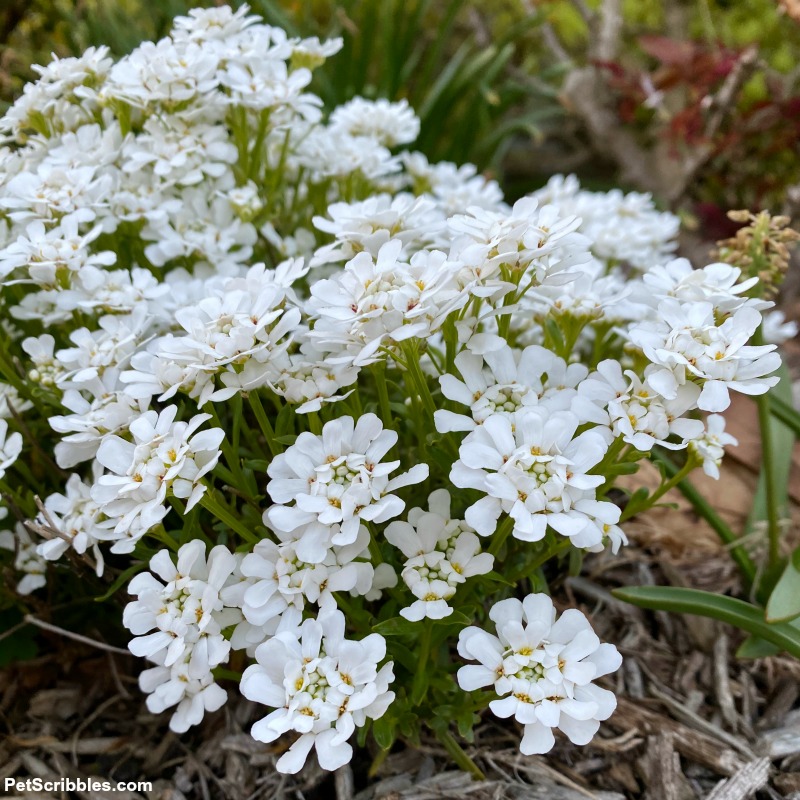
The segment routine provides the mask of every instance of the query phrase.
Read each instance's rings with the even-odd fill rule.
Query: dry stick
[[[647,752],[645,761],[647,765],[648,793],[649,800],[680,800],[684,779],[680,769],[679,757],[674,748],[672,732],[666,731],[654,736],[647,736]]]
[[[738,738],[727,732],[688,709],[685,703],[681,703],[652,685],[649,690],[651,694],[667,706],[678,718],[682,718],[687,723],[727,744],[741,754],[752,759],[755,755],[752,749]]]
[[[705,800],[745,800],[764,787],[768,779],[770,764],[769,759],[765,757],[746,764],[732,777],[719,783]]]
[[[103,702],[87,717],[82,721],[73,734],[70,747],[73,765],[77,768],[79,766],[78,757],[78,745],[80,734],[96,719],[108,708],[123,698],[121,695],[114,695]]]
[[[50,632],[56,633],[65,637],[111,653],[129,656],[130,652],[127,650],[103,643],[80,634],[61,628],[50,623],[45,622],[29,614],[24,616],[23,621]]]
[[[754,44],[744,50],[716,94],[709,98],[711,112],[708,117],[704,131],[705,145],[697,147],[683,163],[681,170],[680,180],[673,185],[669,199],[676,200],[684,191],[691,180],[712,155],[713,148],[709,141],[716,135],[724,121],[733,109],[741,89],[754,72],[758,64],[758,48]]]
[[[722,717],[732,730],[736,731],[739,726],[739,719],[730,685],[728,651],[729,641],[726,633],[720,632],[715,640],[713,652],[714,670],[715,681],[714,686]]]

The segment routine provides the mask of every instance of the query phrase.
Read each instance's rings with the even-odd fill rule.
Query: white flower
[[[18,414],[29,409],[34,405],[30,401],[21,397],[14,386],[0,382],[0,418],[7,419],[13,416],[12,411]]]
[[[400,461],[381,463],[381,459],[397,442],[398,436],[395,431],[384,429],[377,415],[365,414],[356,423],[352,417],[342,417],[326,423],[320,437],[308,432],[301,433],[294,444],[271,461],[267,471],[271,479],[267,485],[267,492],[276,504],[266,512],[270,523],[276,530],[289,532],[315,521],[325,526],[340,525],[339,532],[333,535],[331,542],[338,545],[350,544],[356,540],[361,520],[383,522],[400,514],[406,504],[392,492],[401,487],[422,482],[427,478],[429,470],[427,464],[418,464],[410,470],[390,479],[388,475],[399,467]]]
[[[411,187],[416,194],[430,194],[440,207],[445,216],[466,213],[469,208],[476,207],[499,211],[504,207],[502,191],[496,181],[488,179],[477,173],[477,168],[471,164],[457,165],[451,162],[441,162],[430,164],[424,154],[417,152],[401,152],[400,158],[405,168]]]
[[[458,672],[459,686],[466,691],[492,686],[500,698],[490,702],[491,711],[503,718],[513,716],[525,726],[520,748],[524,755],[547,753],[554,744],[553,728],[558,728],[575,744],[586,745],[598,730],[600,722],[610,717],[616,706],[615,694],[591,682],[618,669],[622,660],[614,645],[601,643],[583,614],[575,609],[566,610],[558,620],[551,599],[545,594],[531,594],[522,601],[511,599],[500,601],[491,608],[490,617],[496,626],[497,637],[476,627],[468,627],[460,632],[458,650],[462,658],[478,661],[479,665],[463,666]]]
[[[23,441],[22,435],[18,432],[8,433],[8,422],[4,419],[0,418],[0,481],[4,478],[7,469],[14,464],[22,451]]]
[[[67,481],[63,494],[53,494],[47,497],[44,504],[50,520],[40,515],[36,521],[41,525],[49,525],[51,520],[56,523],[60,536],[56,536],[38,545],[37,552],[46,560],[57,560],[71,547],[79,554],[83,554],[90,550],[95,560],[96,575],[102,576],[104,571],[104,558],[98,542],[106,537],[106,532],[98,525],[103,516],[100,507],[91,497],[92,485],[97,482],[103,470],[98,461],[93,463],[93,482],[88,484],[83,482],[78,474],[73,473]]]
[[[356,560],[368,555],[369,531],[362,525],[355,542],[344,546],[332,546],[329,541],[330,533],[325,527],[312,525],[308,528],[301,528],[292,535],[278,533],[281,540],[279,544],[263,538],[242,561],[240,571],[244,577],[252,579],[242,598],[241,607],[246,620],[254,626],[264,626],[291,606],[302,612],[307,603],[317,604],[322,609],[336,608],[333,592],[350,592],[357,595],[365,595],[372,587],[374,568],[368,561]]]
[[[28,595],[46,585],[46,563],[37,551],[37,547],[23,523],[17,523],[13,532],[9,530],[0,531],[0,549],[8,550],[15,553],[14,569],[23,575],[15,588],[20,595]]]
[[[425,247],[445,245],[445,239],[441,236],[444,226],[444,217],[432,199],[401,193],[393,197],[387,194],[379,194],[362,201],[350,203],[339,202],[328,206],[326,217],[318,216],[313,218],[314,226],[324,232],[335,236],[336,242],[319,249],[312,260],[314,266],[327,263],[350,260],[364,250],[376,258],[381,247],[391,239],[400,240],[407,255]]]
[[[200,723],[206,711],[213,712],[222,707],[227,700],[227,692],[214,682],[214,677],[210,671],[200,676],[193,675],[188,660],[175,662],[171,667],[157,666],[144,670],[139,677],[140,690],[148,694],[146,704],[149,711],[156,715],[172,707],[178,706],[170,719],[169,728],[176,733],[184,733],[192,726]]]
[[[378,668],[386,653],[385,639],[376,633],[358,641],[344,639],[345,618],[340,611],[333,611],[316,619],[306,619],[297,632],[281,632],[256,648],[256,663],[245,670],[240,685],[243,696],[276,709],[253,725],[251,732],[257,741],[271,742],[288,732],[300,733],[299,737],[277,763],[278,772],[297,773],[314,747],[322,769],[334,770],[350,761],[353,750],[348,740],[357,727],[362,727],[367,720],[380,718],[394,699],[394,693],[387,689],[393,678],[392,661]]]
[[[702,430],[702,422],[681,416],[696,407],[700,390],[693,384],[685,384],[677,389],[675,398],[670,400],[663,399],[650,385],[647,380],[643,381],[631,370],[622,371],[620,363],[611,359],[600,362],[595,373],[582,382],[578,388],[579,395],[589,401],[596,403],[608,412],[608,422],[615,436],[621,436],[625,442],[642,452],[648,452],[656,445],[672,449],[680,449],[686,446],[687,441],[698,436]],[[680,437],[681,441],[677,443],[666,441],[671,434]]]
[[[532,345],[521,351],[511,349],[501,340],[502,346],[477,352],[463,351],[456,356],[455,364],[464,381],[459,381],[452,373],[446,373],[439,378],[444,396],[470,408],[470,416],[461,415],[445,409],[437,410],[434,415],[436,428],[440,433],[473,430],[493,414],[513,415],[521,408],[542,404],[551,410],[573,410],[582,421],[603,422],[602,417],[592,405],[578,396],[576,388],[588,375],[588,369],[582,364],[569,364],[542,346]],[[468,348],[483,343],[486,337],[478,335],[468,343]]]
[[[675,214],[657,211],[650,195],[633,192],[625,194],[616,189],[606,192],[591,192],[581,189],[576,177],[552,176],[546,186],[532,195],[544,203],[553,203],[559,206],[565,215],[576,215],[580,220],[579,231],[592,240],[592,251],[598,258],[612,262],[626,262],[638,269],[645,271],[656,265],[664,263],[676,248],[680,220]]]
[[[449,263],[444,253],[437,251],[419,251],[407,262],[401,260],[402,242],[393,238],[380,247],[376,259],[367,251],[359,253],[333,278],[319,281],[312,285],[308,313],[317,320],[309,336],[315,346],[357,366],[373,363],[382,357],[377,353],[381,346],[394,346],[413,337],[426,338],[440,328],[447,314],[464,305],[469,297],[457,288],[455,281],[457,265]]]
[[[746,305],[760,311],[771,306],[771,303],[753,298],[749,298],[745,295],[758,281],[757,276],[741,281],[742,275],[739,268],[723,263],[714,263],[701,268],[694,268],[686,258],[673,259],[662,266],[656,265],[642,276],[642,281],[645,289],[642,293],[642,300],[655,307],[661,299],[674,298],[682,302],[710,302],[719,315],[726,315]]]
[[[386,539],[401,550],[407,559],[401,577],[417,599],[411,606],[401,609],[400,614],[408,620],[418,621],[424,618],[440,619],[451,614],[453,609],[445,602],[455,594],[457,586],[473,575],[487,574],[492,569],[494,557],[487,553],[481,553],[479,539],[464,521],[449,519],[450,496],[446,490],[436,490],[429,498],[431,511],[426,512],[418,507],[409,512],[409,522],[396,521],[390,524],[385,531]]]
[[[109,520],[102,525],[110,530],[106,538],[116,540],[111,552],[131,552],[137,540],[168,514],[165,502],[168,494],[186,500],[187,513],[198,502],[206,489],[200,479],[216,465],[220,453],[219,446],[224,436],[223,429],[214,428],[196,432],[200,425],[211,417],[206,414],[196,415],[188,422],[175,422],[178,406],[168,406],[160,414],[155,411],[146,412],[133,421],[129,428],[133,441],[129,442],[116,435],[105,437],[97,452],[97,460],[110,472],[100,478],[92,491],[92,496]]]
[[[128,592],[138,597],[124,608],[123,623],[136,637],[128,644],[133,655],[146,657],[165,667],[185,663],[190,678],[201,679],[213,668],[227,660],[230,646],[222,635],[218,612],[224,610],[220,592],[237,564],[234,557],[223,544],[212,548],[206,560],[204,541],[196,539],[180,547],[175,564],[167,550],[160,550],[150,561],[150,568],[164,583],[159,582],[150,572],[141,572],[130,581]]]
[[[589,475],[590,469],[601,461],[611,440],[598,427],[574,436],[579,424],[578,417],[567,411],[549,412],[544,406],[522,409],[513,418],[498,414],[491,416],[463,440],[459,451],[460,459],[453,466],[449,477],[457,487],[475,489],[487,495],[466,510],[466,520],[480,535],[489,536],[495,532],[500,514],[505,511],[513,520],[513,536],[526,541],[538,541],[544,537],[548,525],[562,535],[570,538],[574,546],[587,549],[601,549],[605,526],[615,525],[621,513],[613,503],[596,500],[594,489],[604,482],[603,475]]]
[[[657,316],[653,320],[633,326],[628,333],[630,339],[657,368],[648,375],[649,384],[666,399],[676,399],[679,386],[691,381],[703,386],[697,402],[700,409],[707,411],[722,411],[730,405],[729,389],[752,395],[762,394],[778,382],[778,377],[763,377],[780,367],[780,356],[774,352],[776,345],[750,346],[746,344],[761,322],[761,314],[753,308],[744,305],[718,326],[711,302],[681,302],[669,298],[659,303]]]
[[[102,442],[109,436],[124,432],[146,407],[144,403],[133,398],[118,389],[118,372],[114,369],[105,369],[102,376],[86,382],[79,391],[73,388],[66,390],[60,403],[73,413],[51,417],[49,421],[51,427],[60,434],[67,434],[55,447],[56,463],[66,470],[81,462],[94,458]],[[40,367],[36,371],[44,377],[48,377],[48,372]],[[88,400],[83,393],[91,394],[92,399]]]
[[[719,467],[725,452],[725,446],[738,446],[738,439],[725,432],[725,418],[718,414],[707,415],[704,432],[689,443],[689,449],[702,460],[703,471],[710,477],[718,480],[720,476]]]
[[[576,231],[581,221],[573,216],[565,216],[558,207],[550,205],[539,207],[537,200],[526,196],[517,201],[509,213],[470,207],[466,215],[455,215],[447,221],[454,239],[451,257],[465,264],[465,273],[489,290],[497,288],[511,279],[520,286],[567,282],[575,278],[566,272],[572,267],[590,261],[589,240]]]
[[[792,320],[787,321],[784,313],[778,310],[774,310],[764,315],[762,322],[764,339],[767,343],[772,344],[780,345],[789,340],[797,337],[800,332],[800,327],[796,321]]]
[[[335,109],[330,118],[330,127],[333,132],[343,132],[352,136],[362,136],[372,138],[382,145],[390,148],[400,144],[406,144],[415,140],[419,134],[420,122],[406,100],[391,102],[383,98],[372,101],[357,97]]]
[[[56,385],[64,371],[63,366],[59,363],[54,354],[55,342],[54,337],[49,334],[43,334],[38,337],[29,337],[22,341],[22,349],[29,355],[33,366],[28,372],[28,378],[35,383],[40,383],[47,388]]]

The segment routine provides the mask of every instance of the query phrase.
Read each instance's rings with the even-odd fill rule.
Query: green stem
[[[485,775],[480,769],[461,747],[452,735],[447,729],[442,728],[435,731],[437,737],[455,763],[464,771],[470,774],[474,780],[485,781]]]
[[[431,667],[429,660],[431,648],[433,625],[433,621],[427,617],[424,621],[424,629],[419,642],[417,669],[415,673],[410,696],[413,704],[419,705],[424,699],[427,692],[429,671]]]
[[[621,523],[653,507],[662,496],[682,482],[689,474],[693,470],[700,464],[693,455],[689,454],[688,458],[682,468],[661,484],[650,496],[644,506],[632,508],[630,511],[627,507],[622,513],[619,522]]]
[[[388,387],[386,381],[386,373],[385,362],[380,361],[373,365],[372,370],[376,384],[382,421],[385,428],[394,428],[394,423],[390,406]]]
[[[512,517],[508,516],[496,530],[491,544],[487,552],[496,557],[509,535],[512,531],[514,526],[514,520]]]
[[[246,490],[246,485],[244,475],[242,471],[241,461],[238,457],[238,451],[228,437],[228,432],[226,427],[222,424],[216,409],[212,403],[208,403],[208,408],[215,426],[223,430],[225,433],[221,443],[221,447],[231,474],[234,478],[234,485],[241,490]]]
[[[406,357],[406,363],[407,373],[422,401],[424,408],[432,418],[437,408],[432,396],[425,376],[421,369],[420,364],[418,347],[414,339],[404,343],[403,350]]]
[[[266,441],[271,454],[275,456],[282,452],[282,446],[276,441],[275,432],[267,416],[257,391],[253,390],[248,395],[248,399],[257,421]]]
[[[771,403],[769,392],[756,396],[762,453],[761,460],[764,479],[769,549],[769,567],[775,567],[781,559],[780,503],[775,469],[776,465],[772,434],[771,413]],[[763,330],[759,327],[753,338],[754,345],[764,345]]]
[[[677,487],[692,505],[696,513],[705,520],[717,534],[724,543],[730,547],[731,556],[737,564],[746,581],[748,588],[753,585],[757,572],[756,566],[744,548],[738,543],[739,538],[716,512],[708,502],[688,480],[684,479],[678,483]],[[654,452],[653,458],[663,464],[668,475],[673,475],[678,472],[678,468],[664,455]]]
[[[233,513],[220,503],[213,495],[213,489],[208,485],[206,491],[201,497],[200,502],[202,506],[230,528],[235,531],[247,542],[253,544],[259,542],[259,537],[251,531],[241,522],[235,517]]]

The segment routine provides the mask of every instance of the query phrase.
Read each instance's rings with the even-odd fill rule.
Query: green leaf
[[[727,623],[775,645],[800,659],[800,629],[789,623],[769,623],[765,620],[763,609],[741,600],[704,591],[674,587],[639,586],[613,590],[612,594],[619,599],[643,608],[679,613],[685,613],[708,617]]]
[[[782,398],[771,394],[770,399],[770,409],[773,415],[781,422],[793,431],[796,436],[800,437],[800,413]]]
[[[751,635],[746,638],[739,647],[736,652],[736,657],[740,659],[754,659],[776,655],[781,652],[781,648],[756,636]]]
[[[381,717],[373,721],[372,730],[375,741],[382,750],[389,750],[394,743],[397,737],[397,721],[387,713]]]
[[[412,622],[402,617],[398,616],[379,623],[372,627],[372,631],[385,636],[397,636],[410,634],[417,635],[422,631],[422,622]]]
[[[800,547],[798,547],[789,559],[782,574],[770,595],[766,608],[766,618],[768,622],[786,622],[800,615]]]
[[[136,574],[146,568],[147,562],[142,561],[131,566],[122,572],[115,580],[106,593],[101,596],[94,598],[95,602],[102,602],[108,599],[114,594]]]

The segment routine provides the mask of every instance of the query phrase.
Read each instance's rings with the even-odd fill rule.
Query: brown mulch
[[[298,776],[280,776],[274,769],[280,746],[254,742],[247,730],[263,711],[240,698],[234,684],[228,685],[231,702],[181,738],[167,730],[168,713],[156,718],[147,711],[134,677],[142,665],[130,656],[99,651],[44,631],[52,645],[48,655],[0,671],[0,787],[7,776],[72,777],[153,781],[153,791],[145,794],[88,792],[20,795],[26,798],[153,800],[450,800],[465,798],[480,800],[622,800],[633,797],[648,800],[800,800],[800,662],[784,655],[744,662],[733,657],[742,634],[710,620],[642,611],[614,599],[609,590],[622,585],[671,584],[735,593],[739,588],[736,569],[714,534],[677,492],[665,497],[679,508],[657,508],[625,525],[632,544],[616,557],[604,554],[587,559],[582,575],[553,586],[558,604],[584,609],[602,639],[616,643],[624,656],[623,668],[605,684],[619,695],[619,708],[588,747],[576,748],[561,738],[548,757],[523,757],[518,753],[519,730],[487,713],[468,751],[488,777],[478,784],[454,768],[433,738],[417,750],[398,745],[384,761],[371,761],[378,753],[360,753],[351,765],[330,776],[311,765]],[[743,529],[756,484],[760,454],[754,404],[746,398],[736,398],[727,427],[741,442],[730,452],[720,481],[694,481],[736,531]],[[795,538],[800,507],[800,449],[796,448],[795,466],[789,486]],[[756,555],[762,543],[752,536],[746,543]],[[637,483],[658,477],[637,475]]]

